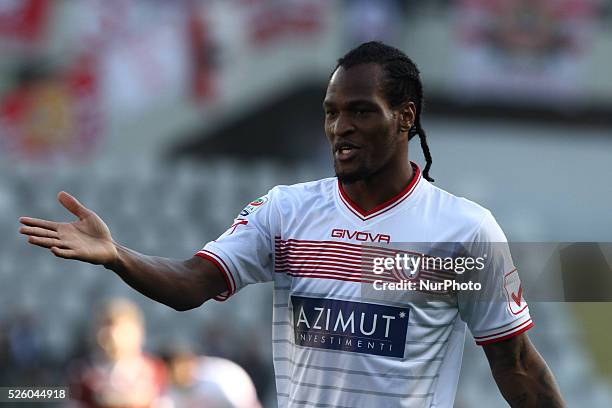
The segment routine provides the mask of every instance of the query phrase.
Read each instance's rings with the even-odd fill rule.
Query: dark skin
[[[49,249],[53,254],[61,258],[78,260],[103,266],[112,270],[133,288],[150,298],[180,311],[192,309],[226,290],[226,283],[221,273],[212,262],[195,256],[184,261],[144,255],[118,244],[113,240],[109,229],[98,215],[78,202],[76,198],[64,192],[59,192],[58,201],[68,210],[77,217],[76,221],[69,223],[62,223],[27,217],[19,218],[23,225],[20,229],[21,233],[28,236],[29,243]]]
[[[354,202],[367,211],[392,198],[406,187],[414,175],[408,159],[408,131],[415,121],[415,103],[409,102],[397,107],[389,106],[379,88],[384,74],[377,64],[362,64],[346,70],[339,67],[330,80],[324,104],[326,114],[325,129],[334,157],[334,166],[345,191]],[[196,256],[184,261],[144,255],[120,245],[114,241],[107,226],[97,214],[84,206],[69,194],[62,192],[58,194],[58,201],[78,219],[72,223],[62,223],[27,217],[20,218],[20,232],[28,237],[29,243],[49,249],[55,256],[102,265],[118,274],[129,285],[148,297],[178,310],[188,310],[199,306],[206,301],[227,290],[225,279],[213,263]],[[564,407],[563,401],[552,374],[525,334],[521,334],[508,340],[483,346],[493,374],[503,396],[512,407]]]
[[[408,185],[413,176],[413,171],[408,159],[408,131],[415,121],[416,109],[412,101],[394,109],[388,104],[379,90],[382,75],[381,68],[376,64],[362,64],[346,70],[341,67],[336,70],[330,80],[323,105],[325,113],[325,132],[332,149],[336,174],[340,180],[344,190],[361,209],[368,211],[398,194]],[[343,146],[352,148],[345,155],[340,154]]]
[[[530,341],[527,333],[522,333],[507,340],[482,346],[487,357],[494,378],[502,394],[511,407],[523,407],[556,408],[565,407],[560,391],[552,373],[543,359]]]
[[[380,89],[382,70],[377,64],[362,64],[346,70],[341,67],[332,75],[324,102],[326,135],[332,147],[335,168],[344,190],[355,203],[367,211],[399,194],[409,183],[413,176],[408,157],[408,130],[415,121],[415,106],[411,101],[395,108],[389,105]],[[543,359],[529,340],[527,334],[523,333],[507,340],[483,346],[495,380],[503,396],[512,407],[564,407],[563,401],[553,376]],[[345,145],[353,148],[341,156],[338,149]]]

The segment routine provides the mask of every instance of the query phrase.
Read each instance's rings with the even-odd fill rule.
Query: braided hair
[[[395,108],[409,101],[414,102],[416,109],[416,117],[413,125],[408,132],[408,141],[418,134],[423,153],[426,160],[426,164],[423,174],[424,178],[431,182],[435,180],[429,176],[432,160],[425,132],[422,127],[420,118],[423,105],[423,90],[419,70],[412,60],[400,50],[377,41],[371,41],[360,45],[349,52],[339,59],[334,72],[340,67],[347,69],[360,64],[373,63],[378,64],[386,74],[382,82],[382,91],[391,107]]]

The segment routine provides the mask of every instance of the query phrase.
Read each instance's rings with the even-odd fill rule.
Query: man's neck
[[[355,204],[361,209],[367,213],[376,207],[390,200],[402,192],[410,183],[415,175],[411,164],[407,159],[406,164],[399,169],[395,168],[385,169],[370,178],[350,183],[342,183],[342,189]]]

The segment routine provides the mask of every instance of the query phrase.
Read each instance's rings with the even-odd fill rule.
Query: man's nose
[[[355,130],[353,124],[348,115],[339,113],[334,124],[334,134],[337,136],[342,136],[350,133]]]

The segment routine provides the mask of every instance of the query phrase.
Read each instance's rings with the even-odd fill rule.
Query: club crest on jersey
[[[268,200],[267,196],[263,196],[255,200],[250,203],[241,211],[239,215],[242,217],[244,217],[255,212],[265,204]]]
[[[527,306],[527,304],[523,296],[523,288],[519,277],[518,270],[515,268],[504,276],[504,288],[508,305],[508,307],[512,314],[516,315],[522,312]]]
[[[295,344],[304,347],[346,351],[388,357],[403,358],[404,354],[409,316],[409,308],[330,299],[295,296],[290,296],[292,301]]]

